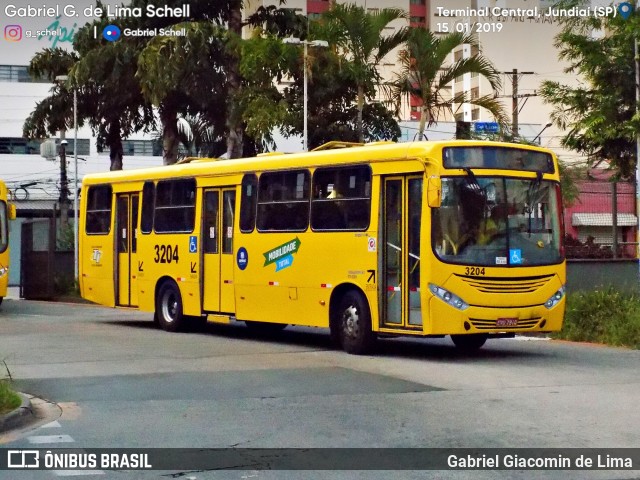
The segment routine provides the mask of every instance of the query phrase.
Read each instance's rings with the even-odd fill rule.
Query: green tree
[[[636,11],[627,21],[620,16],[600,18],[592,16],[561,19],[563,27],[555,43],[560,52],[559,57],[570,64],[564,71],[581,77],[584,81],[578,86],[569,86],[553,81],[544,81],[540,93],[544,100],[554,107],[551,117],[553,123],[567,132],[561,140],[562,147],[575,150],[586,156],[591,164],[606,159],[622,178],[632,177],[636,162],[636,136],[640,130],[640,117],[636,112],[635,87],[634,37],[640,36],[640,16]],[[565,0],[560,5],[565,8],[581,5],[583,1]]]
[[[61,141],[65,139],[64,135],[66,130],[73,127],[73,94],[67,83],[56,79],[60,76],[66,76],[78,57],[75,53],[58,48],[47,48],[36,54],[30,61],[29,72],[31,76],[47,78],[53,85],[50,91],[50,95],[38,103],[23,125],[23,135],[27,138],[42,139],[51,136],[57,136],[57,131],[61,132]],[[68,186],[66,157],[62,148],[60,154],[60,194],[59,199],[62,226],[68,225],[69,191]]]
[[[487,109],[503,127],[507,122],[503,107],[493,94],[474,98],[464,91],[451,96],[450,86],[456,78],[468,73],[476,74],[487,79],[493,90],[499,89],[501,85],[499,73],[490,61],[479,53],[472,56],[449,63],[449,59],[456,49],[465,44],[478,47],[476,36],[456,32],[441,36],[434,35],[431,31],[419,28],[415,28],[410,31],[406,44],[406,49],[401,51],[398,58],[401,70],[387,88],[390,97],[399,114],[403,101],[408,102],[412,97],[420,100],[420,118],[418,140],[423,140],[425,128],[437,122],[440,115],[447,112],[453,115],[455,107],[467,103]]]
[[[272,8],[260,8],[257,14],[246,22],[242,22],[242,2],[238,0],[217,1],[211,0],[196,0],[190,21],[173,27],[185,29],[186,37],[157,37],[149,41],[139,56],[137,74],[144,94],[158,109],[162,125],[165,163],[175,163],[179,138],[177,118],[198,115],[200,119],[213,127],[211,138],[226,138],[226,157],[234,159],[243,155],[245,146],[254,147],[256,142],[260,146],[269,141],[273,127],[281,121],[286,106],[282,102],[282,96],[273,84],[273,78],[282,77],[281,69],[286,68],[284,47],[271,32],[280,28],[291,31],[296,27],[295,18]],[[260,26],[250,39],[242,39],[241,29],[249,23]]]
[[[321,21],[325,24],[323,34],[329,43],[336,46],[339,54],[345,57],[346,61],[341,66],[356,85],[357,91],[357,115],[356,126],[358,134],[358,141],[364,142],[364,128],[363,115],[366,92],[373,86],[379,86],[381,78],[378,67],[383,58],[404,42],[407,37],[408,31],[406,27],[399,28],[389,35],[384,34],[386,28],[394,21],[407,18],[407,14],[403,10],[394,8],[382,8],[372,13],[365,10],[365,8],[354,4],[342,4],[334,3],[330,9],[323,13]]]
[[[123,140],[137,132],[148,132],[156,128],[156,124],[152,104],[144,98],[140,84],[133,74],[137,65],[137,57],[142,47],[144,40],[134,37],[123,37],[115,42],[108,42],[101,38],[94,38],[94,28],[100,32],[111,22],[104,14],[102,18],[84,26],[78,31],[74,40],[74,48],[80,56],[70,70],[70,84],[79,89],[80,93],[78,97],[82,104],[88,104],[82,116],[88,121],[97,140],[98,150],[109,149],[110,170],[121,170],[123,165]],[[121,28],[136,28],[137,19],[126,18],[118,22]]]
[[[353,142],[359,142],[360,138],[357,126],[357,86],[348,68],[342,68],[348,61],[331,49],[309,49],[307,62],[308,68],[308,145],[310,149],[334,140]],[[364,127],[364,140],[368,142],[379,140],[397,140],[401,133],[394,115],[381,102],[370,102],[365,104],[362,113]],[[295,64],[291,69],[294,84],[285,90],[285,98],[289,109],[281,130],[286,135],[301,135],[303,130],[303,61],[300,55],[300,47],[291,46],[297,53]],[[366,85],[365,98],[375,98],[375,85]],[[315,31],[313,22],[310,33],[322,39],[322,34]]]

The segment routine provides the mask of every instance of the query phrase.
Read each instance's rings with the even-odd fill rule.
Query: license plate
[[[518,319],[516,318],[498,318],[496,322],[496,326],[499,327],[513,327],[518,325]]]

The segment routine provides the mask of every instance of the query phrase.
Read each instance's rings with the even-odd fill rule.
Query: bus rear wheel
[[[485,343],[487,339],[487,335],[483,334],[468,334],[466,335],[451,335],[451,339],[457,348],[463,351],[470,352],[479,350]]]
[[[184,328],[185,318],[183,314],[183,306],[180,292],[176,284],[171,281],[165,281],[159,289],[156,299],[156,310],[155,315],[161,328],[166,331],[175,332],[179,331]]]
[[[354,290],[350,290],[343,295],[338,304],[334,312],[335,317],[332,322],[332,337],[338,339],[342,347],[347,353],[359,355],[368,353],[372,350],[375,344],[376,337],[371,326],[371,316],[367,301],[362,294]]]

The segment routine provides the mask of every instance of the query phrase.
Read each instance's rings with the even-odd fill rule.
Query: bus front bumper
[[[539,305],[520,307],[486,307],[470,306],[462,311],[451,306],[434,296],[429,299],[430,322],[424,322],[424,335],[473,334],[523,333],[528,332],[546,332],[559,331],[562,326],[565,308],[566,296],[549,310],[543,305]]]

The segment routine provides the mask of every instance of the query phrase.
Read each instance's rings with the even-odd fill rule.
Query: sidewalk
[[[7,294],[5,298],[15,300],[20,300],[20,287],[14,286],[10,286],[9,288],[8,286]]]

